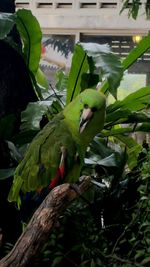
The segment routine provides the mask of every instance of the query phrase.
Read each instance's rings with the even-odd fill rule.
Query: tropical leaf
[[[68,81],[67,92],[67,104],[84,89],[95,86],[96,88],[97,83],[103,79],[107,80],[109,88],[109,91],[115,98],[117,94],[117,88],[119,85],[123,75],[123,68],[120,61],[118,57],[112,53],[108,45],[102,45],[95,43],[80,43],[75,46],[75,51],[72,59],[72,63]]]
[[[123,0],[124,4],[123,2],[123,6],[120,12],[121,14],[124,10],[128,9],[128,17],[130,17],[130,16],[134,19],[136,19],[138,14],[140,5],[140,1],[139,0],[135,1],[133,0],[132,2],[129,0]]]
[[[15,14],[3,13],[1,11],[0,16],[0,39],[3,39],[9,34],[13,27],[15,23]]]
[[[66,90],[68,81],[68,77],[63,71],[59,70],[60,71],[57,71],[55,75],[56,81],[56,82],[55,86],[58,91],[61,91]]]
[[[25,111],[22,112],[21,117],[22,122],[21,129],[22,131],[35,130],[40,130],[40,120],[41,120],[43,115],[48,111],[48,109],[52,103],[52,101],[39,101],[35,103],[29,103]]]
[[[118,109],[112,112],[110,112],[108,111],[106,118],[105,128],[107,128],[114,125],[124,123],[132,113],[129,109],[121,108],[119,109],[118,107]]]
[[[75,47],[74,53],[73,55],[71,67],[68,79],[67,90],[67,95],[66,104],[67,104],[73,100],[81,91],[82,90],[81,85],[82,74],[87,73],[87,72],[89,68],[87,59],[87,55],[86,53],[78,43]]]
[[[109,113],[107,117],[106,118],[105,128],[104,126],[105,130],[106,129],[118,124],[129,124],[133,126],[134,130],[137,130],[134,127],[135,124],[147,122],[148,124],[150,121],[150,115],[148,111],[147,112],[141,111],[136,112],[126,109],[123,109],[119,110],[114,111],[116,112]]]
[[[128,10],[128,17],[132,17],[133,19],[137,19],[139,12],[139,10],[141,6],[141,1],[139,0],[122,0],[123,4],[123,5],[120,12],[121,14],[124,10]],[[144,2],[146,17],[146,19],[150,19],[150,5],[149,0],[148,0]]]
[[[91,61],[90,65],[92,66],[92,70],[91,71],[95,69],[98,69],[102,78],[108,81],[109,87],[109,91],[116,99],[117,93],[117,89],[119,85],[123,75],[123,69],[119,58],[114,54],[112,52],[107,44],[103,45],[102,45],[95,43],[81,43],[81,44],[89,59],[90,57]]]
[[[143,123],[137,127],[136,128],[137,131],[145,132],[150,133],[150,123],[149,122],[145,122]]]
[[[90,165],[97,164],[101,166],[110,167],[117,167],[118,165],[118,161],[117,163],[116,157],[114,153],[113,153],[107,157],[103,159],[97,160],[95,158],[93,159],[91,158],[87,158],[85,159],[85,163]]]
[[[109,130],[103,130],[102,133],[103,137],[106,137],[113,136],[117,137],[117,135],[125,135],[131,133],[133,133],[133,126],[131,127],[121,127],[120,125],[120,127],[116,129],[116,128],[113,127]]]
[[[143,39],[139,42],[135,48],[131,50],[127,57],[124,59],[122,63],[124,71],[125,70],[127,69],[139,58],[149,49],[150,49],[150,34],[146,35],[148,36],[143,37]]]
[[[49,85],[48,80],[43,72],[39,67],[36,74],[36,80],[39,85],[43,87],[41,88],[43,88],[47,91],[49,89]]]
[[[103,129],[101,133],[103,136],[104,137],[114,136],[117,137],[117,135],[127,135],[131,133],[140,132],[150,133],[150,122],[146,122],[144,123],[143,123],[139,125],[134,124],[130,124],[130,128],[129,126],[123,127],[120,126],[120,127],[116,129],[117,128],[113,127],[111,129],[107,130]]]
[[[96,154],[100,157],[98,158],[105,158],[109,156],[109,155],[113,153],[113,150],[104,143],[104,139],[103,138],[99,138],[97,135],[93,140],[90,145],[90,149],[92,149],[89,151],[92,151],[92,154]]]
[[[41,46],[42,34],[40,26],[36,18],[32,15],[31,11],[23,9],[21,9],[16,12],[16,20],[17,30],[18,30],[22,40],[23,44],[23,53],[25,61],[30,71],[34,74],[36,74],[37,71],[39,66],[39,62],[41,55]]]
[[[130,169],[132,169],[137,165],[137,161],[140,151],[141,153],[142,148],[140,144],[139,144],[131,137],[123,135],[117,135],[117,139],[119,139],[126,147],[127,148],[128,160],[127,162]]]
[[[142,88],[133,93],[132,93],[125,98],[124,100],[120,101],[115,101],[115,103],[108,106],[107,111],[108,114],[112,112],[118,112],[116,111],[124,109],[132,111],[138,111],[144,109],[149,108],[150,102],[150,86],[148,86],[143,88]]]
[[[126,70],[139,58],[149,49],[150,49],[150,34],[149,34],[141,40],[137,45],[136,47],[132,49],[128,55],[122,62],[122,66],[124,71]],[[106,83],[105,81],[101,87],[101,91],[106,94],[107,90],[108,92],[109,86],[109,84],[106,80]]]
[[[16,168],[9,168],[7,169],[0,169],[0,180],[4,180],[14,175],[15,169]]]

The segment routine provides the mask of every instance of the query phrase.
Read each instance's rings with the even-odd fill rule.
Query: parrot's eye
[[[94,106],[91,110],[93,111],[91,112],[96,112],[97,110],[96,106],[95,108]]]

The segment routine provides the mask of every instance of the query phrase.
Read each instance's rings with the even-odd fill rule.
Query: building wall
[[[150,25],[150,21],[145,20],[144,10],[144,6],[145,0],[141,0],[142,3],[139,15],[137,20],[131,19],[133,18],[128,19],[128,9],[126,10],[120,15],[120,11],[122,6],[122,0],[34,0],[30,1],[26,0],[16,0],[16,8],[27,8],[31,9],[33,13],[37,18],[39,22],[44,33],[49,33],[51,30],[51,33],[74,33],[76,36],[76,41],[78,41],[81,33],[86,33],[91,32],[96,34],[123,35],[132,35],[137,33],[145,35],[149,31]]]

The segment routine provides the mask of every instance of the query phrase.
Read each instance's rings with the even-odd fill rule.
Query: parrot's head
[[[73,135],[81,142],[86,143],[86,146],[93,138],[93,137],[103,129],[105,119],[106,99],[104,95],[105,94],[100,93],[100,92],[93,89],[86,89],[71,102],[64,110],[64,115]]]

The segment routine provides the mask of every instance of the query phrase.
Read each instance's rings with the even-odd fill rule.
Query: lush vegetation
[[[29,103],[26,110],[22,112],[22,121],[19,132],[13,136],[11,129],[13,121],[7,116],[0,119],[1,134],[9,141],[11,164],[0,170],[0,180],[5,181],[12,176],[15,169],[28,144],[47,121],[52,119],[67,104],[77,95],[86,88],[93,88],[100,87],[102,92],[108,97],[111,93],[114,99],[113,104],[108,104],[106,111],[106,120],[104,128],[95,138],[88,149],[82,173],[91,175],[92,179],[90,191],[73,203],[60,218],[59,223],[40,254],[30,266],[106,266],[118,267],[149,266],[150,262],[150,202],[149,193],[150,189],[149,174],[150,151],[148,143],[138,144],[131,134],[138,132],[150,132],[150,117],[149,113],[150,95],[150,86],[143,87],[131,93],[122,100],[117,100],[118,88],[126,70],[142,55],[150,48],[150,35],[146,36],[130,54],[122,61],[112,53],[108,46],[91,43],[79,43],[75,47],[70,71],[68,75],[60,71],[56,75],[56,88],[47,89],[45,79],[39,67],[39,63],[41,51],[41,31],[38,23],[29,10],[21,10],[12,15],[1,15],[0,27],[1,39],[8,41],[8,34],[15,24],[22,40],[22,50],[20,51],[15,43],[10,43],[23,57],[28,67],[34,89],[40,101]],[[2,247],[3,255],[7,252],[11,245],[4,242]]]

